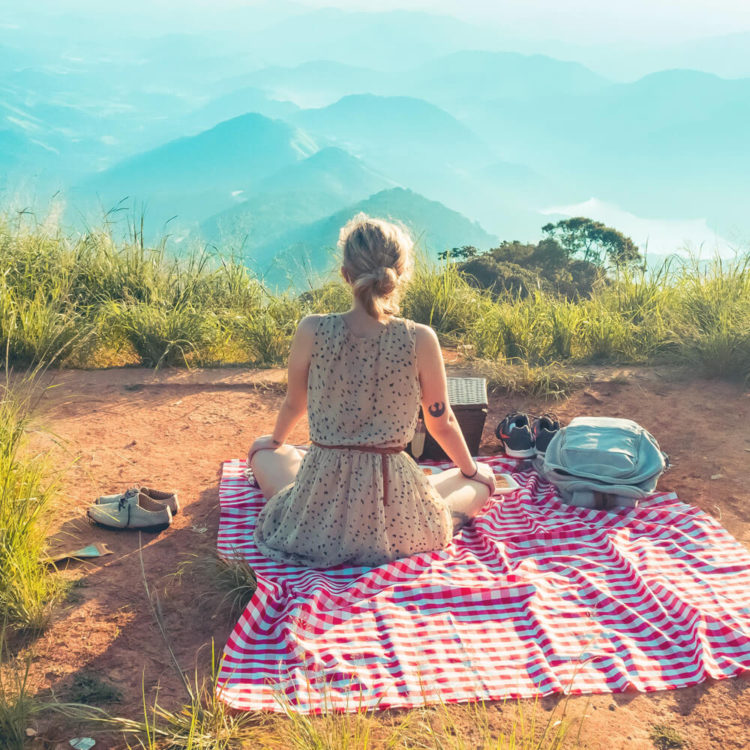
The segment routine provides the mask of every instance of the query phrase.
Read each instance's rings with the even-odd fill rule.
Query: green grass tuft
[[[46,480],[47,468],[44,456],[28,454],[25,437],[35,403],[39,396],[39,388],[33,374],[0,385],[0,619],[15,629],[38,631],[44,628],[49,618],[49,604],[62,593],[62,585],[43,561],[45,556],[47,511],[56,488]]]
[[[650,738],[658,750],[678,750],[686,746],[686,742],[674,728],[665,724],[659,724],[653,726],[650,734]]]
[[[209,597],[217,593],[222,595],[222,604],[228,604],[230,616],[237,618],[242,613],[254,594],[257,587],[257,580],[254,570],[243,557],[225,557],[214,554],[203,554],[188,556],[180,565],[175,577],[180,580],[184,574],[189,571],[200,576],[206,587]]]
[[[116,702],[121,702],[122,694],[119,689],[95,673],[84,671],[75,675],[69,692],[69,696],[72,703],[90,705],[97,705]]]

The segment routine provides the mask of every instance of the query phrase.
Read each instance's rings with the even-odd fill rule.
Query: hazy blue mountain
[[[597,160],[600,155],[597,149],[604,148],[630,158],[625,149],[617,146],[618,139],[659,130],[667,126],[690,122],[709,122],[715,119],[717,111],[730,107],[741,113],[750,109],[750,79],[727,80],[705,73],[687,70],[672,70],[651,74],[629,84],[615,84],[586,95],[547,98],[545,110],[539,110],[540,102],[528,103],[502,99],[489,103],[478,103],[472,114],[465,119],[490,142],[505,143],[518,152],[520,160],[531,164],[578,159],[581,151],[590,152]],[[705,142],[708,146],[715,145],[707,130]],[[564,148],[564,144],[577,144],[572,153]]]
[[[329,147],[321,150],[304,160],[290,165],[261,181],[243,202],[206,220],[201,227],[204,237],[220,244],[244,248],[249,252],[294,227],[312,222],[335,212],[354,201],[365,198],[394,184],[389,180],[341,149]]]
[[[382,97],[370,95],[351,95],[325,108],[304,110],[295,115],[293,121],[320,139],[324,138],[361,158],[399,183],[429,196],[465,210],[456,200],[467,199],[461,183],[466,175],[495,161],[497,157],[477,135],[442,109],[423,101],[405,97]]]
[[[20,176],[25,172],[38,173],[42,170],[51,167],[56,157],[56,153],[52,150],[24,135],[15,131],[0,129],[0,185],[12,176]]]
[[[61,149],[72,137],[83,138],[99,135],[95,131],[96,125],[102,126],[84,108],[75,104],[61,92],[64,77],[28,69],[0,77],[0,127],[5,128],[34,139],[52,149]]]
[[[608,80],[577,63],[561,61],[542,55],[525,55],[517,53],[463,50],[427,61],[416,67],[396,72],[378,70],[326,60],[317,60],[290,67],[273,66],[233,79],[236,85],[249,85],[264,90],[272,97],[291,100],[304,107],[322,107],[350,94],[368,94],[416,97],[450,109],[465,100],[490,100],[506,97],[537,100],[544,95],[579,94],[598,90],[609,84]]]
[[[121,77],[113,74],[114,85],[108,79],[109,66],[104,65],[100,71],[94,65],[70,71],[27,68],[0,75],[0,126],[32,134],[36,140],[59,152],[59,177],[69,181],[80,179],[85,173],[110,166],[117,161],[175,137],[174,131],[168,131],[168,138],[161,137],[162,123],[172,122],[186,110],[186,104],[177,96],[169,92],[124,91]]]
[[[625,41],[615,44],[581,45],[569,40],[547,40],[532,46],[553,56],[577,61],[604,75],[620,81],[632,81],[656,71],[671,69],[691,69],[716,74],[727,78],[750,77],[750,31],[738,31],[734,33],[694,38],[686,41],[658,43],[643,41]]]
[[[153,79],[149,84],[153,87],[173,86],[181,93],[203,94],[212,90],[216,81],[227,75],[228,71],[251,70],[260,66],[264,58],[248,42],[247,35],[243,41],[237,34],[227,34],[220,32],[207,32],[184,31],[166,33],[139,39],[134,43],[134,49],[142,60],[141,67],[146,67]],[[161,28],[171,28],[170,24]]]
[[[532,231],[536,233],[540,221],[535,209],[544,204],[532,201],[530,193],[535,193],[535,200],[545,196],[555,201],[564,201],[580,195],[575,192],[556,192],[557,183],[527,172],[523,188],[517,181],[524,166],[520,164],[511,167],[507,164],[503,175],[497,152],[462,123],[440,108],[421,100],[404,97],[381,97],[369,95],[351,95],[328,107],[300,111],[293,120],[321,140],[326,138],[358,156],[402,185],[409,187],[433,200],[437,200],[479,221],[491,231],[512,231],[515,236],[523,236]],[[505,146],[498,141],[498,151]]]
[[[630,125],[636,118],[647,116],[642,127],[654,130],[670,123],[693,121],[707,121],[713,118],[717,109],[736,104],[740,107],[750,107],[750,78],[738,79],[724,79],[713,74],[691,70],[676,69],[652,73],[632,83],[615,85],[600,94],[601,103],[597,108],[598,117],[607,115],[613,120],[627,117]]]
[[[34,53],[30,50],[15,45],[0,43],[0,71],[12,71],[16,69],[30,65],[34,62]]]
[[[513,52],[461,51],[428,62],[399,77],[400,85],[412,95],[449,107],[466,100],[520,99],[538,102],[548,96],[588,94],[602,89],[611,82],[578,63],[559,60],[543,55],[525,55]]]
[[[348,96],[325,108],[301,110],[292,120],[309,131],[357,148],[364,152],[404,154],[431,153],[440,150],[444,159],[458,161],[468,167],[491,160],[487,145],[468,128],[442,109],[425,101],[408,97],[386,97],[365,94]]]
[[[602,185],[608,197],[644,216],[707,217],[712,226],[726,230],[728,226],[746,220],[748,175],[750,171],[750,150],[746,124],[750,119],[750,79],[729,80],[696,71],[676,70],[652,74],[632,84],[616,86],[591,107],[591,119],[583,132],[588,134],[587,155],[577,161],[586,174],[598,173],[591,183]],[[611,141],[602,136],[605,128],[611,135]],[[612,141],[618,142],[618,148],[611,148]]]
[[[284,286],[291,281],[298,288],[302,287],[309,276],[328,271],[337,264],[336,246],[340,228],[359,211],[375,217],[401,222],[408,227],[419,248],[433,258],[437,252],[460,245],[471,244],[481,248],[488,248],[498,243],[498,238],[488,233],[477,223],[436,201],[432,201],[408,189],[394,188],[378,193],[364,200],[355,203],[319,221],[290,230],[249,255],[248,265],[269,283]]]
[[[538,212],[540,208],[561,203],[583,201],[589,197],[588,193],[576,190],[565,180],[534,170],[523,164],[501,161],[497,161],[472,175],[465,188],[471,197],[472,205],[468,214],[479,219],[483,226],[505,239],[534,239],[538,236],[540,228],[548,220]]]
[[[159,223],[175,215],[182,221],[197,222],[237,202],[237,196],[252,188],[263,179],[283,167],[305,158],[317,151],[317,145],[308,135],[284,122],[267,118],[257,114],[247,114],[222,123],[196,136],[181,138],[127,160],[79,184],[73,193],[81,199],[94,196],[105,209],[126,197],[134,198],[147,204],[152,221]]]
[[[241,77],[236,80],[265,91],[276,99],[287,99],[305,107],[325,106],[349,94],[360,93],[393,93],[396,78],[395,74],[329,60],[314,60],[292,67],[276,66],[264,68]]]
[[[713,73],[730,78],[741,77],[750,77],[750,31],[740,31],[735,33],[696,39],[668,46],[664,49],[656,51],[650,56],[651,70],[657,70],[665,68],[690,68]]]
[[[587,95],[547,98],[544,110],[537,104],[504,99],[490,104],[478,103],[465,121],[499,150],[543,173],[555,175],[571,191],[606,200],[643,216],[685,218],[707,216],[714,226],[739,219],[742,190],[750,165],[750,157],[744,125],[750,117],[750,79],[729,80],[701,72],[677,70],[652,74],[630,84],[616,84]]]
[[[481,171],[481,175],[500,184],[512,185],[520,189],[527,188],[537,188],[542,186],[547,181],[538,172],[525,165],[511,162],[501,161],[497,161],[487,166]]]
[[[258,191],[267,192],[284,192],[292,190],[324,191],[345,198],[354,194],[370,195],[383,189],[394,186],[390,180],[341,148],[328,147],[321,150],[304,160],[289,166],[268,177],[259,184]]]
[[[294,103],[273,98],[262,90],[251,86],[248,86],[212,99],[173,122],[167,124],[168,129],[181,131],[180,135],[192,134],[209,129],[222,122],[249,113],[256,113],[272,119],[282,119],[291,117],[299,108]]]

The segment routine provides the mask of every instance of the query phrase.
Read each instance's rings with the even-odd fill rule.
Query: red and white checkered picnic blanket
[[[317,570],[279,564],[263,556],[253,544],[253,529],[263,498],[243,477],[244,461],[226,462],[220,489],[221,511],[218,553],[244,556],[258,573],[258,589],[227,641],[220,676],[220,694],[234,708],[283,710],[279,699],[301,712],[421,706],[427,703],[529,697],[565,691],[576,693],[647,691],[688,686],[708,678],[726,678],[750,669],[750,554],[711,517],[669,494],[655,494],[636,508],[607,512],[573,508],[558,501],[553,488],[530,469],[513,475],[522,488],[511,495],[493,497],[478,518],[444,550],[417,555],[375,568],[351,567]],[[487,459],[499,471],[514,471],[515,461]]]

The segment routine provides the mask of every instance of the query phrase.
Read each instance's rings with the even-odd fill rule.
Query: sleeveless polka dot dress
[[[342,448],[326,448],[313,445],[303,459],[295,482],[270,497],[259,516],[254,537],[259,549],[270,558],[287,563],[323,568],[343,564],[375,566],[408,555],[446,547],[452,538],[452,520],[448,506],[411,457],[404,453],[381,454]],[[415,323],[394,317],[374,336],[356,337],[340,313],[319,317],[308,379],[308,415],[311,440],[325,445],[399,447],[411,442],[417,421],[420,395],[415,348]],[[383,461],[387,462],[387,497],[383,496]]]

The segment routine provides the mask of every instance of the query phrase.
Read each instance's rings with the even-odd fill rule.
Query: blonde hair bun
[[[354,293],[362,302],[370,315],[377,318],[398,313],[401,293],[411,274],[413,243],[406,230],[398,225],[360,213],[351,219],[340,231],[339,246],[343,254],[343,266],[352,284]]]

